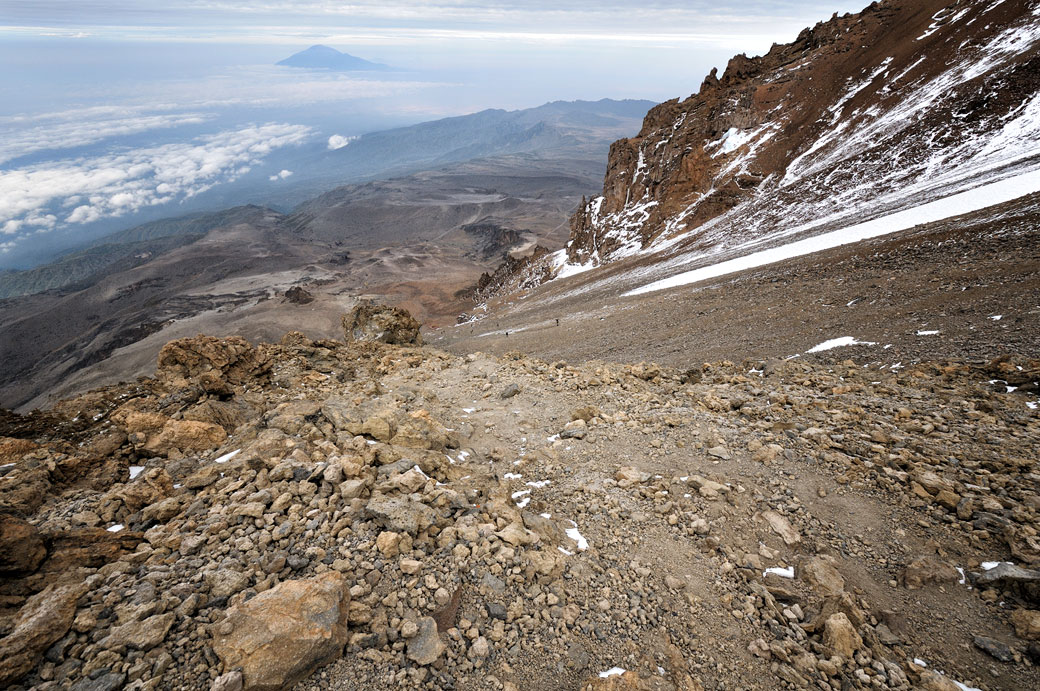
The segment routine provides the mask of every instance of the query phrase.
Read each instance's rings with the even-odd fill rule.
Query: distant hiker
[[[555,320],[557,328],[560,324],[560,322],[559,318],[556,318]]]
[[[509,331],[506,331],[505,334],[506,337],[510,336],[509,335]]]

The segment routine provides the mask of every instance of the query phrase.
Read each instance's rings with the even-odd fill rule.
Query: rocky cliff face
[[[572,234],[566,250],[554,256],[557,266],[594,265],[675,243],[704,253],[795,234],[838,217],[856,218],[912,206],[1015,171],[1040,160],[1040,4],[1034,0],[891,0],[873,3],[858,15],[836,16],[802,32],[792,44],[776,45],[762,57],[735,56],[720,76],[713,69],[694,96],[661,104],[649,112],[639,135],[612,145],[602,195],[584,202],[571,221]]]

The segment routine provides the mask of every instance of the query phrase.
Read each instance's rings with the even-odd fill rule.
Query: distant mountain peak
[[[275,65],[311,69],[321,69],[343,71],[376,70],[389,70],[388,66],[363,59],[340,51],[328,46],[318,44],[296,53],[287,58],[276,63]]]

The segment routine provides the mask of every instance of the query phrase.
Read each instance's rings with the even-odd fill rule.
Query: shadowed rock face
[[[382,305],[361,304],[356,306],[349,314],[343,317],[344,333],[347,341],[362,341],[377,342],[395,345],[422,345],[422,337],[420,333],[421,324],[404,309]]]

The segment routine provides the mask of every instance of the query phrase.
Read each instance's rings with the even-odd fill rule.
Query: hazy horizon
[[[279,163],[279,153],[310,147],[316,150],[367,132],[490,108],[520,109],[556,100],[645,99],[657,102],[693,93],[712,66],[722,68],[735,53],[759,54],[836,12],[857,11],[862,2],[773,0],[717,6],[707,2],[533,2],[518,8],[501,2],[355,2],[348,6],[319,1],[226,1],[217,6],[192,0],[162,2],[121,0],[0,2],[0,196],[0,268],[31,266],[49,252],[79,245],[89,236],[136,224],[144,212],[176,215],[231,181],[260,185],[281,185],[294,174]],[[277,67],[273,63],[317,43],[396,68],[391,72],[333,72]]]

